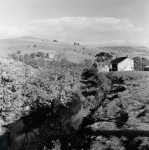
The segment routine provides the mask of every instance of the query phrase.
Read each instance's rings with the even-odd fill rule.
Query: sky
[[[51,40],[57,39],[58,41],[69,42],[78,42],[83,44],[94,45],[120,45],[124,44],[126,40],[129,40],[132,45],[138,45],[145,46],[149,47],[149,0],[0,0],[0,39],[24,36],[31,36],[35,37],[44,38]]]

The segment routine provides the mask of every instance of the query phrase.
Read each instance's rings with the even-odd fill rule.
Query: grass
[[[16,53],[19,49],[23,54],[26,53],[30,53],[40,51],[42,51],[46,53],[56,53],[65,51],[67,59],[70,61],[76,62],[80,62],[84,60],[85,59],[89,59],[94,60],[95,58],[94,56],[99,53],[102,52],[113,52],[117,51],[117,47],[98,47],[86,45],[81,45],[81,42],[79,46],[74,44],[73,42],[69,42],[65,43],[60,41],[56,42],[53,42],[54,38],[53,40],[39,39],[41,38],[31,37],[20,37],[18,38],[14,38],[10,39],[0,40],[0,55],[4,55],[5,56],[8,54]],[[134,47],[132,50],[132,52],[125,52],[119,53],[119,56],[124,56],[129,55],[129,57],[134,57],[139,56],[149,58],[149,53],[147,49],[148,48],[138,47]],[[33,45],[36,45],[36,47],[33,47]],[[27,46],[31,45],[30,46],[30,47]]]
[[[149,78],[149,71],[119,71],[117,72],[113,72],[113,76],[114,75],[120,78],[121,77],[126,81],[132,80],[136,80]]]
[[[89,55],[89,54],[92,50],[90,47],[86,46],[81,46],[83,45],[78,46],[68,43],[56,42],[56,43],[52,41],[45,42],[45,41],[36,40],[28,38],[27,40],[25,39],[12,39],[0,40],[0,54],[1,56],[5,56],[9,54],[16,53],[17,51],[21,51],[21,54],[29,53],[35,53],[39,51],[46,53],[53,54],[60,53],[58,52],[62,53],[64,52],[66,57],[69,61],[78,62],[80,62],[84,60],[85,59],[89,59],[93,60],[95,59],[94,55],[97,53],[93,53],[93,55]],[[33,46],[36,45],[36,47]],[[82,48],[85,47],[85,49]],[[75,52],[74,50],[75,48]]]

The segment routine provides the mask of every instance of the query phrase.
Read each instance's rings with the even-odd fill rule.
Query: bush
[[[93,108],[103,104],[103,99],[104,101],[107,92],[110,91],[111,87],[111,83],[110,79],[105,76],[104,74],[100,74],[96,73],[98,72],[97,68],[93,67],[85,69],[84,69],[81,77],[82,81],[81,79],[82,84],[81,89],[82,89],[82,93],[86,99],[85,103],[85,107]]]
[[[28,62],[30,63],[28,64],[34,68],[38,68],[38,65],[37,60],[33,59],[32,59]]]
[[[44,53],[39,51],[38,52],[36,56],[39,57],[44,58]]]
[[[15,54],[12,54],[11,56],[13,59],[18,61],[19,60],[19,56]]]
[[[22,52],[19,50],[18,49],[17,54],[20,54]]]
[[[35,58],[36,57],[36,53],[31,53],[30,56],[31,58]]]
[[[19,60],[20,62],[24,62],[24,57],[21,55],[19,55]]]
[[[84,59],[82,63],[82,65],[83,65],[87,68],[91,67],[92,65],[92,60],[90,59]]]
[[[144,69],[144,67],[149,65],[149,60],[143,57],[144,58],[139,57],[135,57],[133,58],[134,62],[134,69],[139,71],[143,71]]]
[[[49,58],[49,54],[47,52],[45,58]]]
[[[24,57],[24,62],[25,64],[29,64],[29,63],[31,59],[31,57],[27,54],[25,54]]]

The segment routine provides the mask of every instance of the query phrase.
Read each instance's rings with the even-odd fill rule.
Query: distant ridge
[[[15,37],[12,39],[16,39],[20,40],[18,39],[23,40],[27,40],[40,41],[51,41],[48,39],[38,37],[28,36],[23,36],[21,37]]]
[[[145,52],[149,53],[149,48],[142,46],[102,46],[97,48],[101,49],[99,50],[104,50],[114,53],[118,52],[121,53],[128,53],[141,52]]]

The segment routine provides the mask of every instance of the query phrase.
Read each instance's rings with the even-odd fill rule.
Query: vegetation
[[[96,54],[95,58],[96,56],[96,61],[99,62],[104,62],[112,59],[113,56],[109,53],[104,52],[100,52],[102,53]]]
[[[0,146],[2,147],[3,143],[8,144],[9,150],[61,150],[69,150],[74,149],[78,150],[82,149],[89,150],[117,150],[121,149],[126,150],[134,150],[149,149],[148,140],[149,142],[148,133],[149,125],[148,114],[149,116],[148,99],[149,94],[147,88],[149,85],[148,79],[149,75],[147,72],[140,72],[134,71],[130,72],[98,73],[96,66],[92,66],[92,62],[89,60],[84,60],[84,62],[80,64],[70,62],[59,54],[57,55],[55,60],[47,59],[49,55],[39,52],[24,55],[18,54],[13,54],[10,59],[0,59],[0,80],[1,84],[0,89],[0,120],[8,130],[5,134],[1,135]],[[84,108],[90,109],[90,114],[84,118],[79,130],[74,130],[70,123],[71,117],[77,113],[82,107],[82,102]],[[105,61],[113,58],[108,54],[101,54],[97,56],[98,61]],[[140,59],[146,65],[146,59]],[[5,139],[7,135],[7,140]]]
[[[19,61],[19,59],[12,60],[12,59],[6,60],[8,59],[1,60],[1,64],[0,68],[1,72],[1,102],[1,117],[7,124],[12,122],[20,118],[23,114],[25,108],[29,106],[29,112],[31,120],[26,122],[25,120],[29,117],[21,119],[26,123],[31,121],[31,125],[25,125],[28,126],[32,126],[32,124],[34,128],[40,128],[38,136],[36,136],[36,140],[28,147],[25,146],[25,149],[31,149],[35,146],[38,149],[42,149],[45,145],[48,148],[52,148],[53,143],[45,143],[46,137],[52,142],[51,138],[56,141],[59,136],[64,144],[68,140],[65,135],[71,136],[72,132],[70,134],[68,128],[72,129],[72,127],[70,128],[67,120],[69,120],[71,116],[68,116],[66,119],[62,118],[61,114],[69,114],[67,108],[73,100],[77,101],[78,97],[75,92],[79,84],[79,79],[81,72],[82,68],[79,64],[71,63],[64,59],[57,61],[47,61],[43,58],[38,59],[38,64],[32,64],[34,59],[32,59],[27,53],[23,59],[23,63]],[[25,130],[19,123],[17,129],[11,129],[11,137],[18,138],[14,136],[20,133],[20,129]],[[23,147],[15,143],[12,144],[12,149],[20,149],[17,147]],[[35,116],[40,116],[41,120],[42,121],[38,120],[38,123]],[[27,129],[27,132],[33,132],[32,129]],[[51,117],[52,119],[46,121],[46,119]],[[64,149],[69,145],[63,145]],[[64,113],[64,108],[67,113]],[[61,136],[61,131],[64,132]],[[69,127],[65,129],[66,125]],[[39,145],[38,140],[41,144]],[[63,125],[61,128],[61,123]],[[49,127],[51,129],[49,132]],[[51,133],[52,129],[54,131]],[[39,123],[43,123],[42,125]],[[37,65],[37,67],[34,66]]]
[[[134,69],[136,70],[143,71],[144,69],[144,67],[149,65],[149,60],[148,59],[143,57],[144,58],[139,57],[135,57],[133,58],[134,62]]]
[[[22,52],[19,50],[18,49],[17,54],[20,54]]]
[[[95,107],[92,107],[91,112],[83,121],[81,128],[85,132],[88,137],[92,137],[91,143],[89,149],[95,150],[104,149],[108,150],[109,149],[127,149],[125,150],[133,149],[131,150],[147,149],[149,148],[146,142],[145,142],[148,138],[148,133],[147,128],[149,127],[147,123],[148,107],[145,106],[147,101],[147,89],[148,83],[145,84],[146,80],[146,76],[143,76],[143,71],[140,77],[140,72],[130,72],[121,72],[119,73],[102,74],[104,77],[109,79],[110,82],[103,82],[109,87],[104,97],[99,99],[97,96],[95,99],[97,101],[102,100],[102,103],[98,103]],[[144,117],[144,121],[140,118]],[[96,75],[96,72],[94,72],[94,75]],[[140,87],[143,90],[139,90]],[[91,71],[90,74],[91,76]]]

